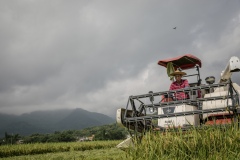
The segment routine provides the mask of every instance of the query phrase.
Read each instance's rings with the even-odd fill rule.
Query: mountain
[[[23,114],[18,116],[16,115],[12,115],[4,114],[0,113],[0,137],[4,137],[5,131],[9,134],[30,135],[36,133],[51,133],[56,131],[71,130],[78,130],[83,129],[88,127],[99,126],[114,123],[115,121],[114,119],[106,115],[94,112],[90,112],[80,108],[74,109],[67,109],[47,111],[37,111]]]

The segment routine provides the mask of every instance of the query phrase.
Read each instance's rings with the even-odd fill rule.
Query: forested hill
[[[97,126],[114,123],[115,119],[112,118],[103,114],[88,111],[78,108],[70,110],[67,109],[48,111],[37,111],[25,114],[19,115],[20,116],[14,115],[0,114],[0,137],[3,137],[5,133],[13,134],[28,135],[36,133],[51,133],[56,131],[71,130],[76,130],[83,129],[88,127]]]

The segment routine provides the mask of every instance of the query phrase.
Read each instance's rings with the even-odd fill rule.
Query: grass
[[[75,159],[80,160],[96,160],[100,159],[113,160],[167,160],[223,160],[227,159],[236,160],[240,159],[240,131],[237,125],[232,125],[228,127],[222,126],[203,127],[200,129],[193,128],[184,132],[180,130],[177,132],[168,131],[163,133],[155,132],[150,132],[145,134],[140,141],[134,141],[135,143],[134,147],[128,148],[125,152],[115,147],[121,141],[105,141],[85,142],[63,143],[30,144],[26,144],[6,146],[0,146],[0,154],[3,159],[30,160],[46,160],[44,159],[53,160],[71,160]]]
[[[114,148],[121,141],[93,141],[89,142],[81,142],[61,143],[40,143],[30,144],[10,145],[6,145],[0,146],[0,158],[17,156],[26,155],[46,154],[48,153],[60,153],[60,152],[68,154],[68,152],[74,151],[78,151],[82,152],[86,151],[106,149]]]
[[[146,159],[159,159],[163,160],[174,159],[178,159],[182,160],[187,159],[201,160],[212,159],[240,159],[240,130],[234,125],[228,127],[218,127],[220,126],[212,127],[206,127],[199,129],[194,128],[186,132],[178,131],[180,132],[171,132],[171,131],[164,133],[148,133],[142,138],[141,142],[134,146],[136,147],[130,149],[129,156],[132,159],[139,159],[137,160]]]
[[[4,160],[13,160],[11,159],[18,160],[103,160],[101,159],[108,160],[122,160],[126,159],[126,153],[123,151],[116,148],[108,148],[104,149],[97,149],[81,151],[77,151],[61,152],[51,153],[32,155],[26,155],[9,157],[1,158]]]

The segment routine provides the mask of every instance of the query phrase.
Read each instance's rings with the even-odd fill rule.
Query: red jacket
[[[180,83],[175,82],[177,81],[172,82],[172,84],[170,86],[170,90],[173,90],[182,89],[186,87],[190,87],[189,86],[188,80],[184,79],[182,79]],[[179,92],[175,94],[175,98],[178,100],[180,100],[184,99],[189,98],[188,94],[187,94],[183,92]]]

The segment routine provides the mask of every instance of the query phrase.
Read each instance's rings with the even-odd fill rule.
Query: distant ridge
[[[30,113],[26,113],[18,116],[16,115],[12,115],[4,114],[0,113],[0,137],[4,137],[5,131],[9,134],[29,135],[36,133],[52,133],[56,131],[71,130],[78,130],[83,129],[88,127],[99,126],[114,123],[115,121],[114,119],[106,115],[99,113],[94,112],[90,112],[80,108],[74,109],[65,109],[46,111],[35,111]]]

